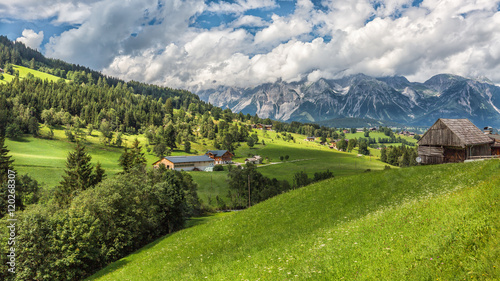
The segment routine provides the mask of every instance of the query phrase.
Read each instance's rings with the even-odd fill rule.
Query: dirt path
[[[257,168],[263,167],[271,165],[280,164],[294,162],[304,161],[311,160],[313,159],[295,159],[297,160],[293,160],[284,162],[270,162],[272,163],[257,166]]]

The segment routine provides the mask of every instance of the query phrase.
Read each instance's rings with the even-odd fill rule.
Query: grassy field
[[[47,79],[47,80],[55,82],[62,78],[50,74],[31,69],[26,67],[15,65],[13,65],[13,69],[19,71],[19,77],[21,78],[25,78],[28,73],[30,73],[34,75],[34,76],[43,80]],[[6,73],[3,73],[4,79],[0,81],[0,83],[6,83],[12,81],[14,78],[14,76]],[[64,81],[68,81],[70,80],[66,80]]]
[[[76,144],[71,142],[67,141],[63,129],[54,129],[54,139],[35,138],[25,135],[23,138],[14,140],[7,139],[6,144],[14,161],[14,167],[22,174],[29,174],[41,183],[43,183],[46,188],[51,189],[61,181],[65,166],[67,156],[69,152],[73,151]],[[99,142],[99,132],[95,131],[91,136],[87,136],[85,141],[83,142],[92,158],[92,162],[94,165],[99,161],[109,177],[121,171],[121,169],[118,164],[118,159],[123,152],[123,148],[112,146],[105,146]],[[141,143],[146,143],[145,137],[140,136],[124,136],[124,144],[130,144],[137,137]],[[144,151],[148,164],[152,164],[157,160],[155,156],[149,154]],[[41,134],[45,135],[49,129],[42,127]]]
[[[198,225],[161,238],[144,248],[104,268],[87,280],[314,280],[500,280],[500,207],[500,160],[490,160],[481,162],[417,167],[373,172],[360,177],[354,176],[331,179],[280,195],[243,211],[231,213],[222,217],[207,218]]]
[[[368,169],[375,170],[383,169],[385,164],[372,157],[357,157],[356,152],[350,153],[334,151],[317,143],[303,142],[304,136],[293,134],[295,141],[285,141],[274,132],[264,132],[260,130],[255,130],[261,140],[265,141],[265,146],[261,142],[250,149],[246,143],[241,143],[240,147],[236,149],[234,161],[241,163],[250,155],[260,155],[268,158],[258,170],[265,176],[282,180],[287,180],[292,184],[294,174],[300,171],[305,171],[311,178],[315,172],[329,169],[337,176],[350,175],[363,172]],[[23,174],[29,174],[42,183],[50,190],[61,181],[68,153],[74,149],[75,144],[67,141],[63,128],[54,129],[54,139],[51,140],[26,136],[17,140],[7,140],[6,144],[11,151],[16,169]],[[201,172],[188,172],[199,185],[198,193],[202,201],[212,206],[216,206],[216,195],[228,204],[227,166],[225,171],[209,173]],[[85,143],[94,165],[99,161],[110,177],[122,170],[118,165],[118,160],[124,149],[113,146],[105,146],[99,142],[100,132],[94,131],[92,135],[86,137]],[[159,159],[151,153],[147,152],[147,139],[142,135],[124,135],[125,144],[130,144],[133,139],[138,138],[142,145],[147,161],[148,167]],[[205,140],[205,145],[200,141],[192,145],[193,153],[202,154],[208,149],[213,149],[211,141]],[[41,135],[47,135],[49,129],[42,125]],[[187,155],[179,149],[174,151],[172,155]],[[288,161],[280,161],[280,156],[290,155]]]

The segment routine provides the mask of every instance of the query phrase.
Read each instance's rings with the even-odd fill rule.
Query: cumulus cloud
[[[90,10],[93,5],[100,0],[77,1],[55,0],[46,0],[42,1],[34,0],[24,0],[8,1],[2,0],[0,3],[0,15],[4,17],[28,20],[35,20],[51,18],[55,24],[67,23],[72,24],[79,24],[85,21],[90,15]]]
[[[231,26],[235,28],[244,27],[263,27],[268,25],[269,24],[262,19],[262,18],[255,16],[250,15],[246,15],[237,19],[231,23]]]
[[[17,38],[16,41],[24,43],[27,46],[33,49],[39,49],[44,37],[44,33],[45,32],[41,31],[37,33],[34,30],[30,29],[24,29],[22,33],[22,37]]]
[[[246,87],[277,80],[294,81],[306,79],[332,78],[350,74],[363,73],[374,76],[403,75],[414,81],[423,81],[438,73],[450,73],[467,76],[485,76],[500,84],[500,0],[424,0],[417,6],[412,6],[413,0],[347,0],[323,1],[297,0],[293,12],[284,15],[278,8],[285,2],[270,0],[247,0],[206,2],[202,0],[144,0],[105,0],[83,1],[48,0],[43,2],[32,0],[17,0],[0,4],[0,12],[7,18],[39,19],[50,18],[54,24],[75,23],[74,28],[55,36],[45,45],[46,55],[85,65],[128,80],[137,80],[174,87],[196,89],[226,85]],[[200,15],[216,16],[231,21],[204,28],[200,25],[193,25]],[[31,41],[32,46],[39,47],[44,34],[31,32],[24,34],[19,40]]]
[[[215,2],[210,3],[207,8],[207,11],[211,12],[222,13],[228,13],[241,14],[248,10],[261,9],[265,8],[269,9],[277,7],[277,3],[273,0],[237,0],[230,3],[225,1]]]
[[[273,15],[268,25],[254,35],[248,33],[234,25],[234,30],[199,30],[195,36],[183,42],[172,43],[160,53],[149,50],[133,56],[119,56],[104,70],[108,73],[130,79],[138,79],[136,75],[149,82],[194,89],[213,87],[218,85],[251,86],[280,79],[291,81],[306,79],[332,78],[350,74],[363,73],[374,76],[404,75],[416,81],[423,81],[438,73],[451,73],[467,76],[487,76],[498,83],[500,79],[500,25],[499,1],[484,1],[478,0],[471,4],[466,0],[443,1],[425,0],[417,7],[411,7],[411,1],[394,0],[380,1],[383,5],[373,6],[369,0],[341,0],[324,3],[327,9],[315,10],[310,0],[298,1],[295,13],[285,16]],[[138,74],[138,69],[149,69],[143,74]],[[322,39],[328,36],[330,40]]]
[[[90,17],[80,26],[64,32],[59,36],[51,38],[45,46],[47,56],[55,57],[75,63],[87,65],[94,68],[101,69],[109,65],[118,55],[139,53],[152,48],[162,48],[166,43],[174,41],[188,34],[189,19],[198,12],[204,5],[202,1],[193,0],[189,1],[178,1],[174,0],[165,2],[160,6],[156,0],[135,0],[125,1],[117,0],[108,0],[95,4],[92,8]]]

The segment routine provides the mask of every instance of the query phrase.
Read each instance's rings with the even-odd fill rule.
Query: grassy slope
[[[14,161],[14,167],[22,174],[29,174],[42,183],[50,190],[59,183],[63,176],[67,156],[70,151],[74,150],[75,144],[67,141],[63,130],[54,130],[54,140],[35,138],[26,136],[19,140],[6,140],[6,144]],[[95,131],[92,136],[88,136],[84,143],[89,153],[92,157],[92,163],[95,165],[98,161],[106,171],[107,175],[111,176],[121,171],[121,169],[118,165],[118,160],[124,149],[111,146],[105,146],[99,143],[99,132]],[[146,155],[147,163],[153,163],[157,159],[151,155]],[[136,136],[124,136],[125,143],[130,143]],[[41,134],[45,135],[48,129],[42,126]],[[145,143],[143,136],[138,136],[141,143]]]
[[[62,78],[50,74],[31,69],[26,67],[15,65],[13,66],[14,70],[19,70],[19,76],[20,78],[24,78],[28,73],[32,73],[34,76],[43,80],[48,79],[49,81],[53,81],[55,82]],[[6,73],[3,73],[4,77],[4,80],[0,80],[0,83],[6,83],[12,81],[15,77]],[[68,81],[70,80],[65,80]]]
[[[343,279],[380,280],[457,280],[468,279],[498,280],[500,276],[500,222],[498,218],[500,214],[500,161],[493,160],[482,162],[421,167],[375,172],[366,175],[330,179],[271,199],[247,210],[231,214],[159,239],[145,248],[108,266],[89,279],[91,280],[249,280],[291,280],[339,280]]]
[[[369,157],[356,157],[355,153],[346,153],[331,150],[316,143],[309,143],[302,140],[304,136],[294,134],[297,143],[283,141],[276,137],[276,133],[268,132],[265,136],[263,131],[255,130],[259,135],[259,139],[264,139],[266,145],[260,144],[251,149],[244,143],[237,149],[235,161],[242,163],[250,155],[258,154],[270,158],[271,162],[278,162],[278,164],[260,167],[259,171],[268,177],[293,182],[293,175],[299,171],[306,171],[311,178],[315,172],[330,169],[337,176],[350,175],[362,172],[367,169],[377,170],[382,168],[386,165]],[[6,144],[15,160],[15,166],[21,174],[28,173],[51,189],[59,183],[63,175],[68,152],[73,150],[75,144],[67,141],[63,130],[57,128],[54,132],[54,140],[41,139],[26,136],[20,140],[7,140]],[[199,185],[198,195],[207,204],[212,198],[215,207],[215,198],[218,194],[225,202],[229,203],[228,195],[227,174],[227,168],[225,172],[206,173],[202,172],[190,172],[194,179]],[[118,165],[118,160],[123,151],[123,148],[102,145],[99,141],[100,132],[94,131],[92,136],[87,136],[85,143],[94,163],[100,162],[110,177],[122,170]],[[124,135],[124,139],[129,143],[137,137],[143,146],[148,166],[158,160],[153,154],[146,152],[146,145],[147,141],[143,135],[133,136]],[[204,146],[200,143],[193,143],[193,150],[197,150],[197,154],[203,154],[210,146]],[[281,163],[278,156],[290,155],[289,161]],[[172,155],[186,155],[182,150],[176,150]],[[41,134],[46,136],[48,129],[42,125]],[[206,140],[205,144],[211,144],[211,141]]]

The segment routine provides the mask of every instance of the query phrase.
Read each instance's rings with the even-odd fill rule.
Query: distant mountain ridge
[[[358,74],[338,79],[320,79],[315,82],[295,82],[289,83],[281,81],[263,84],[255,87],[242,88],[223,86],[216,88],[197,92],[201,99],[219,107],[229,108],[234,112],[257,114],[262,118],[270,118],[283,121],[316,122],[336,118],[367,118],[420,126],[429,126],[439,118],[468,118],[478,126],[489,126],[500,127],[500,88],[483,78],[479,79],[472,79],[450,74],[440,74],[432,77],[423,83],[409,81],[402,76],[375,78],[362,74]]]

